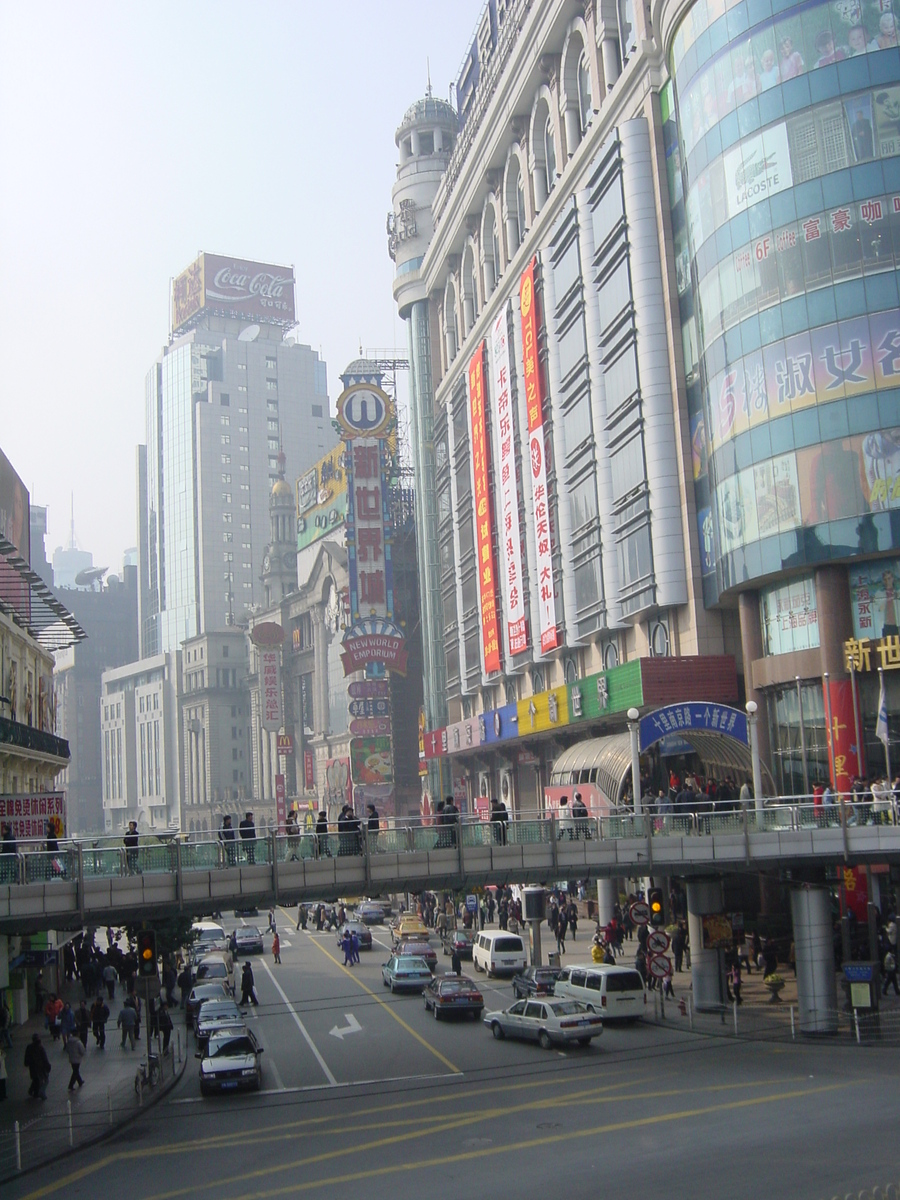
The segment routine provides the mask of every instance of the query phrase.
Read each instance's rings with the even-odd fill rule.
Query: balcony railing
[[[67,741],[52,734],[4,717],[0,717],[0,746],[14,746],[23,750],[38,752],[68,761],[70,755],[69,747]]]

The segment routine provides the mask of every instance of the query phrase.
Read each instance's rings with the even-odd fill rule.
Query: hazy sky
[[[204,250],[294,266],[300,335],[327,360],[331,406],[339,391],[337,375],[363,347],[406,346],[406,332],[393,304],[385,225],[398,154],[392,137],[407,107],[425,93],[428,58],[434,94],[448,98],[484,0],[330,0],[316,4],[302,0],[156,0],[145,4],[0,0],[0,240],[0,358],[4,375],[0,400],[0,445],[31,491],[33,502],[49,505],[48,556],[69,538],[69,493],[74,493],[76,540],[101,565],[120,570],[123,549],[135,543],[134,446],[144,438],[144,376],[168,337],[169,281]]]

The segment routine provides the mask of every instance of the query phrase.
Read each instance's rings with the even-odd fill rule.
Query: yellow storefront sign
[[[533,733],[555,729],[568,724],[569,720],[567,687],[563,686],[520,700],[517,705],[518,725],[518,733],[521,738]]]

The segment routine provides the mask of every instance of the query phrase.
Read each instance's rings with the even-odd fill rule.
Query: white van
[[[213,943],[218,942],[227,943],[228,938],[224,928],[216,922],[203,920],[192,924],[192,932],[195,936],[195,944],[200,947],[207,943]]]
[[[476,971],[485,971],[488,975],[501,974],[515,975],[527,966],[527,956],[524,941],[519,935],[500,930],[480,932],[476,935],[473,946],[473,966]]]
[[[646,993],[641,975],[635,968],[622,966],[598,964],[566,966],[557,978],[554,987],[554,996],[580,1000],[606,1020],[639,1020],[643,1015],[646,1002]]]

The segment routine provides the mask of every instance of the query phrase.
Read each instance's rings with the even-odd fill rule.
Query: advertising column
[[[394,815],[393,757],[389,670],[406,675],[405,636],[394,620],[391,536],[387,467],[390,457],[389,435],[395,421],[391,398],[374,383],[349,375],[342,377],[347,386],[337,401],[337,416],[346,448],[348,565],[351,623],[344,635],[342,657],[345,676],[362,670],[367,678],[350,684],[350,767],[354,810],[363,819],[371,802],[382,817]]]
[[[273,743],[272,734],[283,734],[284,711],[282,689],[282,645],[285,631],[277,622],[265,621],[254,626],[250,632],[250,638],[257,650],[258,664],[260,722],[263,731],[266,751],[266,762],[274,768],[274,785],[278,831],[284,833],[286,825],[286,797],[285,776],[279,770],[279,749]],[[265,765],[261,774],[263,781],[268,776]]]
[[[484,373],[485,342],[481,342],[471,360],[468,371],[476,527],[476,539],[484,666],[485,672],[489,674],[500,670],[499,627],[496,600],[496,568],[493,544],[493,518],[491,498],[489,490],[489,447],[486,434]]]

